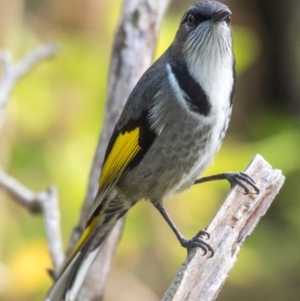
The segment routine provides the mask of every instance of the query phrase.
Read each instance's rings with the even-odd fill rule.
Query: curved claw
[[[256,184],[256,183],[253,179],[252,177],[251,177],[247,174],[243,172],[238,173],[245,178],[246,178],[251,182],[254,184]]]
[[[203,256],[205,256],[209,250],[209,252],[212,254],[208,257],[213,257],[214,253],[214,251],[212,247],[207,243],[200,238],[199,237],[197,234],[196,236],[189,240],[185,239],[182,239],[181,242],[182,247],[189,249],[195,248],[197,247],[202,249],[203,251]],[[206,231],[205,233],[207,233]]]
[[[205,230],[203,229],[199,231],[195,237],[200,237],[207,240],[210,239],[210,234]]]
[[[255,182],[250,176],[243,172],[240,172],[236,173],[227,173],[226,176],[232,187],[235,184],[237,184],[243,188],[245,194],[249,194],[251,192],[243,182],[245,182],[253,188],[257,194],[260,192],[260,189],[257,187]]]

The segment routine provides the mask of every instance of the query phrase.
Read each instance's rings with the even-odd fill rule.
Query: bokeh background
[[[64,244],[66,247],[72,227],[76,222],[86,189],[89,170],[101,128],[104,112],[109,58],[122,0],[0,0],[0,48],[10,49],[17,60],[42,43],[53,41],[61,43],[62,49],[58,56],[41,64],[18,84],[9,102],[5,123],[0,134],[0,164],[3,169],[34,191],[41,191],[50,184],[56,185],[59,193]],[[263,155],[274,167],[282,169],[286,177],[286,183],[270,209],[243,246],[236,264],[217,300],[279,300],[300,301],[300,207],[299,203],[300,185],[300,133],[299,124],[300,102],[300,0],[223,0],[233,11],[233,30],[237,72],[237,88],[234,99],[233,117],[224,145],[206,174],[243,170],[256,153]],[[155,301],[160,299],[178,270],[186,255],[167,225],[151,205],[141,201],[128,215],[124,232],[114,262],[104,301],[131,300]],[[31,215],[16,205],[0,190],[0,300],[40,300],[52,283],[45,270],[51,266],[44,234],[42,217]],[[191,237],[200,229],[205,227],[217,209],[229,188],[227,183],[211,183],[195,187],[187,193],[166,202],[166,207],[180,229],[187,237]],[[172,41],[183,12],[193,1],[173,0],[163,23],[155,57],[159,56]]]

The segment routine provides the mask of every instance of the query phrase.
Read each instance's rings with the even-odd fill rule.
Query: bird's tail
[[[86,227],[78,242],[70,256],[68,261],[64,267],[61,273],[46,296],[44,301],[74,301],[90,267],[95,259],[101,248],[105,239],[113,228],[119,218],[125,214],[129,208],[124,208],[124,204],[116,199],[112,199],[108,205],[104,206],[105,202],[102,202],[100,205],[93,213],[90,217]]]

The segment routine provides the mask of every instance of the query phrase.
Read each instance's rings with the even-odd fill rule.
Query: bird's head
[[[215,58],[217,59],[227,55],[232,56],[232,52],[231,23],[231,12],[227,6],[217,1],[202,1],[194,4],[187,10],[182,19],[173,44],[174,49],[181,52],[186,61],[192,63],[197,63],[198,58],[202,59]]]

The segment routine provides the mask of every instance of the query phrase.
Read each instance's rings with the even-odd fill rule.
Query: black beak
[[[213,17],[212,20],[212,21],[216,23],[217,22],[223,21],[224,20],[229,16],[231,15],[231,11],[228,9],[223,9],[225,10],[220,10],[216,11],[216,12]]]

